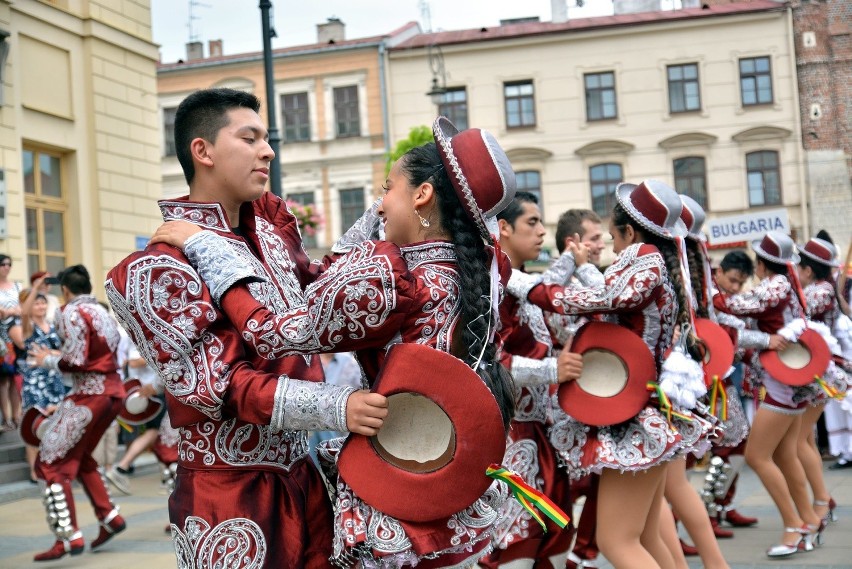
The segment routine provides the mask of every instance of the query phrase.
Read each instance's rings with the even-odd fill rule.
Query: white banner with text
[[[790,235],[790,227],[786,208],[760,211],[760,213],[748,214],[711,219],[706,224],[704,229],[710,245],[718,245],[760,239],[769,231],[780,231]]]

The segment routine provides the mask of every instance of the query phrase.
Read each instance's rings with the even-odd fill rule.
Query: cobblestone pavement
[[[44,511],[35,487],[23,482],[18,487],[0,488],[0,569],[50,568],[55,567],[97,569],[145,569],[175,567],[175,558],[170,537],[163,531],[167,523],[166,496],[160,484],[159,470],[149,461],[132,480],[132,496],[113,495],[128,523],[128,529],[96,553],[88,551],[76,557],[67,556],[59,561],[32,563],[32,555],[51,546],[54,540],[44,521]],[[735,538],[718,541],[732,569],[767,568],[800,569],[806,567],[825,569],[852,568],[852,470],[826,471],[827,484],[838,504],[839,521],[830,525],[826,533],[824,545],[809,553],[801,553],[780,561],[767,558],[763,552],[781,538],[781,522],[770,499],[753,473],[745,469],[741,478],[737,506],[743,513],[757,517],[761,520],[756,528],[735,529]],[[75,489],[78,516],[87,544],[97,535],[97,527],[91,507],[81,490]],[[700,483],[704,473],[694,472],[691,477],[696,485]],[[702,567],[699,558],[689,558],[691,568]],[[602,568],[612,567],[604,562]]]

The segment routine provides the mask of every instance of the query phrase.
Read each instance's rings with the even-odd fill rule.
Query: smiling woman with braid
[[[316,343],[293,344],[295,314],[279,314],[262,305],[249,291],[254,283],[210,270],[209,252],[216,252],[215,267],[239,266],[241,260],[217,241],[220,237],[190,224],[172,222],[161,227],[153,238],[185,249],[186,254],[211,289],[221,291],[220,308],[242,329],[250,347],[263,351],[273,345],[280,354],[309,350],[324,351],[355,350],[370,386],[381,373],[388,347],[398,342],[426,345],[459,359],[480,377],[495,398],[503,422],[496,427],[501,444],[514,411],[511,378],[497,359],[495,333],[499,325],[498,308],[500,281],[508,278],[511,267],[489,231],[493,217],[514,198],[515,180],[508,160],[492,135],[474,128],[459,133],[447,119],[439,116],[433,127],[435,142],[410,150],[393,165],[384,187],[384,197],[331,248],[336,255],[320,263],[321,277],[304,291],[308,306],[299,308],[311,322],[329,322],[316,331]],[[506,495],[505,487],[495,481],[474,503],[449,517],[416,523],[393,517],[361,498],[341,474],[336,483],[334,562],[341,565],[384,566],[451,567],[471,565],[490,550],[492,530]],[[387,320],[368,324],[361,342],[336,343],[337,332],[346,326],[345,315],[327,314],[323,289],[338,275],[346,275],[349,260],[362,258],[361,266],[368,266],[372,255],[402,260],[402,268],[394,261],[393,281],[408,290]],[[407,496],[413,508],[420,508],[427,502],[441,502],[452,488],[440,488],[435,495]],[[335,460],[340,442],[320,448],[321,460]],[[365,307],[371,300],[366,294],[352,298],[352,306]],[[338,294],[345,299],[358,288],[357,278]],[[368,241],[382,223],[385,241]],[[435,380],[425,368],[419,376],[426,387]],[[387,494],[400,493],[391,482],[379,481],[387,485]],[[379,433],[384,420],[378,419],[371,434]]]

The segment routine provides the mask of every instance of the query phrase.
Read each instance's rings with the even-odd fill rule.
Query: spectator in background
[[[54,327],[47,321],[48,301],[40,292],[44,275],[35,280],[33,288],[21,292],[21,322],[10,330],[18,349],[26,353],[35,345],[43,346],[58,354],[62,343]],[[27,365],[26,359],[20,359],[19,368],[23,377],[22,396],[22,405],[25,410],[31,407],[37,407],[51,413],[65,396],[66,391],[60,371]],[[30,481],[37,482],[34,466],[38,450],[35,446],[27,445],[25,450],[27,461],[30,467]]]
[[[9,335],[9,331],[21,313],[20,309],[19,296],[22,288],[20,284],[9,280],[9,275],[12,265],[12,260],[8,255],[0,254],[0,355],[2,359],[0,363],[0,410],[3,416],[0,425],[0,432],[16,429],[20,421],[22,411],[21,406],[20,393],[15,381],[16,370],[14,346]]]
[[[51,293],[51,285],[45,282],[45,278],[52,276],[51,274],[44,271],[37,271],[30,276],[30,285],[37,290],[38,293],[44,296],[47,302],[47,306],[46,317],[47,321],[51,326],[55,325],[54,319],[61,305],[58,297]],[[36,285],[37,280],[40,284]]]

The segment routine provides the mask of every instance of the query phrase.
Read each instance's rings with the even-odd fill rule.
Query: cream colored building
[[[355,221],[378,194],[385,177],[386,154],[390,144],[385,129],[386,105],[382,55],[387,47],[420,31],[414,22],[383,36],[345,39],[344,24],[335,18],[318,26],[318,43],[273,50],[273,59],[276,120],[281,138],[279,153],[284,197],[302,204],[315,204],[325,221],[317,236],[303,235],[309,252],[320,255]],[[187,194],[187,186],[173,147],[173,113],[182,99],[199,88],[228,87],[253,92],[262,102],[261,117],[268,117],[262,51],[223,56],[221,41],[209,41],[209,52],[205,58],[199,42],[188,44],[188,58],[184,61],[160,64],[157,77],[160,113],[164,126],[161,145],[164,198]]]
[[[552,232],[560,213],[570,208],[593,208],[605,214],[612,209],[612,190],[617,182],[657,178],[691,193],[705,203],[711,218],[786,207],[792,228],[800,237],[809,235],[808,203],[801,198],[806,187],[802,153],[791,16],[784,4],[763,0],[722,6],[551,22],[507,23],[498,27],[417,35],[389,50],[389,118],[391,139],[403,138],[411,126],[429,124],[438,112],[495,134],[508,154],[518,175],[519,186],[540,192],[546,224]],[[434,76],[449,91],[438,108],[425,94]],[[442,53],[443,70],[434,64],[436,52]]]
[[[12,279],[28,282],[28,274],[43,269],[55,272],[68,265],[83,263],[89,270],[98,295],[106,272],[152,233],[160,222],[155,200],[160,197],[160,141],[155,75],[158,52],[152,41],[149,1],[101,0],[0,0],[0,72],[2,76],[2,105],[0,109],[0,230],[0,250],[13,258]]]

